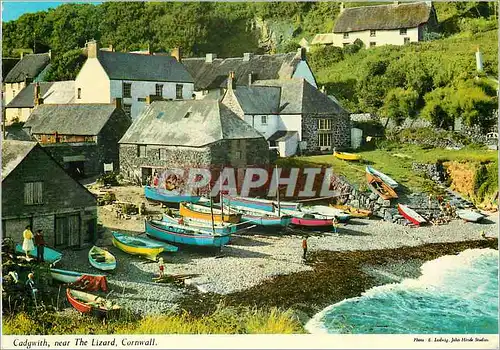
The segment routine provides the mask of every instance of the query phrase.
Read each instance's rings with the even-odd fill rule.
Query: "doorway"
[[[85,174],[84,169],[84,161],[71,161],[66,163],[66,169],[70,176],[76,179],[79,179],[84,178]]]

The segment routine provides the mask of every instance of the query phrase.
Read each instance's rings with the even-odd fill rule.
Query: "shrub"
[[[119,174],[115,172],[112,172],[104,174],[97,179],[97,183],[99,184],[115,186],[118,186],[119,184],[118,178]]]

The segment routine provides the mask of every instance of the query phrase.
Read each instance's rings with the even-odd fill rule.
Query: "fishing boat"
[[[334,156],[339,159],[350,161],[358,161],[362,159],[362,156],[357,154],[350,153],[344,152],[340,152],[334,151]]]
[[[301,211],[287,210],[281,210],[281,215],[288,215],[292,216],[291,224],[296,226],[311,227],[322,227],[333,226],[334,218],[318,214],[310,213],[306,213]]]
[[[340,222],[347,222],[352,216],[342,210],[335,208],[327,206],[319,205],[315,205],[313,206],[306,206],[301,208],[300,211],[306,213],[315,214],[319,214],[327,217],[334,218]]]
[[[160,240],[175,243],[196,246],[221,247],[230,241],[231,233],[223,234],[211,233],[204,230],[199,230],[182,225],[176,224],[170,224],[162,221],[153,220],[149,221],[146,221],[146,231],[147,235]]]
[[[149,186],[144,186],[144,193],[146,198],[153,201],[157,201],[165,203],[176,203],[185,202],[196,203],[200,201],[201,196],[180,195],[178,192]]]
[[[164,214],[162,220],[164,222],[168,224],[180,224],[190,228],[211,232],[214,231],[218,234],[230,234],[238,232],[238,225],[229,223],[221,222],[214,222],[213,227],[211,222],[203,220],[198,220],[186,217],[177,217],[171,216]]]
[[[157,255],[165,251],[174,252],[178,251],[178,247],[177,247],[144,237],[132,236],[117,232],[112,232],[112,242],[114,246],[127,253],[134,255],[139,255],[144,256],[148,259],[156,261]]]
[[[62,257],[62,253],[46,246],[44,248],[44,261],[53,264],[57,263]],[[16,249],[16,253],[20,253],[25,254],[25,252],[22,248],[22,244],[16,244],[15,251]],[[28,255],[32,257],[37,258],[37,247],[35,246],[34,250],[29,251]]]
[[[398,187],[398,183],[393,179],[387,175],[369,166],[366,166],[366,172],[367,172],[381,179],[381,180],[392,188],[395,189]]]
[[[292,218],[290,215],[284,215],[278,216],[263,210],[244,208],[246,207],[230,206],[231,207],[226,206],[230,212],[234,212],[242,214],[241,221],[261,226],[272,227],[284,227],[288,226],[291,222]]]
[[[96,268],[101,270],[108,271],[112,270],[116,268],[116,258],[108,251],[97,246],[93,246],[89,251],[88,256],[89,261],[92,266]]]
[[[82,313],[89,313],[94,311],[102,315],[106,315],[109,311],[120,309],[120,306],[114,303],[99,296],[84,292],[71,289],[67,288],[66,293],[67,299],[72,306],[77,310]]]
[[[232,207],[237,207],[251,209],[261,210],[269,212],[276,212],[278,205],[278,200],[272,200],[256,198],[244,197],[223,196],[223,203]],[[299,210],[301,206],[301,203],[291,202],[286,202],[280,201],[279,205],[281,209],[290,210]]]
[[[337,205],[330,205],[331,207],[339,209],[344,211],[351,215],[352,217],[359,218],[363,218],[370,217],[373,213],[369,210],[361,209],[357,208],[347,205],[341,205],[335,204]]]
[[[68,284],[72,284],[73,286],[87,290],[92,290],[94,291],[100,289],[106,292],[108,289],[106,276],[102,275],[98,275],[67,270],[51,268],[50,271],[52,278],[60,282]]]
[[[368,184],[368,186],[372,192],[376,194],[382,198],[382,199],[387,200],[398,198],[398,196],[395,191],[391,187],[386,184],[379,178],[375,176],[368,172],[366,172],[366,177]]]
[[[419,226],[427,222],[423,217],[414,210],[410,208],[406,205],[400,204],[398,204],[398,210],[401,215],[406,219],[414,224],[414,225]]]
[[[471,210],[462,209],[456,211],[457,216],[462,219],[469,222],[476,222],[481,221],[484,217],[485,216],[481,214]]]
[[[241,214],[231,213],[223,213],[221,209],[215,208],[208,206],[199,204],[187,203],[180,203],[180,215],[186,218],[194,219],[199,220],[219,222],[226,222],[235,224],[240,222],[241,218]]]

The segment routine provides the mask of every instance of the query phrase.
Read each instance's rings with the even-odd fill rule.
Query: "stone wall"
[[[448,178],[447,173],[442,163],[435,163],[431,164],[412,162],[412,171],[418,174],[422,174],[426,177],[438,183],[444,184]]]
[[[131,125],[132,121],[121,108],[117,108],[110,117],[108,121],[99,134],[97,138],[100,158],[100,172],[103,173],[103,163],[113,163],[113,171],[119,171],[119,141],[123,136]]]
[[[328,116],[308,115],[303,115],[302,122],[302,140],[307,142],[306,152],[320,152],[318,136],[319,133],[325,133],[327,132],[318,130],[318,119],[328,119],[332,120],[332,147],[339,148],[339,149],[350,148],[351,136],[351,125],[349,115],[332,115]]]
[[[347,148],[351,148],[351,126],[350,119],[348,115],[339,115],[334,119],[333,126],[333,135],[332,146],[340,149]]]
[[[66,171],[69,167],[69,163],[64,162],[64,157],[78,156],[81,155],[85,157],[84,168],[85,176],[97,175],[103,172],[102,150],[96,143],[52,143],[50,144],[42,144],[42,146]]]

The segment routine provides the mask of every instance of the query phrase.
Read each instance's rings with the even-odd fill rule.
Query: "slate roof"
[[[339,33],[369,30],[385,30],[405,28],[413,28],[428,22],[432,12],[432,7],[424,2],[416,2],[418,3],[395,4],[347,8],[340,14],[335,23],[333,33]]]
[[[111,80],[125,80],[148,81],[157,81],[174,82],[193,83],[194,81],[192,77],[185,67],[172,56],[162,55],[149,55],[104,51],[100,50],[98,53],[98,59],[104,69]]]
[[[298,132],[296,131],[292,131],[281,130],[277,131],[268,138],[268,141],[275,141],[279,142],[281,141],[285,141],[298,134]]]
[[[300,54],[293,53],[270,55],[253,55],[248,61],[244,61],[243,57],[221,59],[219,58],[214,59],[212,63],[205,62],[205,58],[185,58],[181,61],[194,79],[195,85],[195,90],[208,90],[226,86],[226,80],[230,71],[235,72],[234,85],[248,85],[249,74],[253,73],[253,80],[282,79],[287,78],[291,78],[300,60]]]
[[[35,139],[24,130],[22,125],[18,124],[12,124],[14,125],[5,126],[5,135],[4,139],[7,140],[28,141],[36,141]]]
[[[348,114],[345,110],[326,95],[321,92],[304,79],[302,78],[293,78],[295,79],[283,80],[272,80],[256,81],[254,85],[261,86],[274,86],[281,87],[280,114],[320,114],[324,115],[341,114]]]
[[[268,115],[271,114],[278,114],[279,110],[280,100],[281,88],[272,86],[239,86],[233,89],[235,95],[240,105],[243,110],[244,114],[264,114]]]
[[[65,104],[74,102],[74,81],[63,81],[59,82],[39,82],[41,95],[44,100],[44,104]],[[34,108],[34,83],[31,83],[20,91],[7,105],[6,108]]]
[[[4,83],[10,83],[23,82],[25,78],[35,79],[46,67],[50,62],[50,56],[46,53],[41,54],[29,54],[24,56],[10,71],[5,78]]]
[[[31,127],[31,134],[50,134],[56,132],[61,135],[82,135],[91,136],[98,135],[116,108],[115,104],[60,104],[48,105],[44,104],[36,107],[31,114],[25,123],[24,128]]]
[[[223,139],[247,139],[264,138],[261,134],[223,105],[216,100],[207,100],[164,101],[155,101],[136,119],[119,142],[123,144],[141,144],[171,146],[202,147]]]
[[[37,144],[36,142],[21,141],[7,140],[2,140],[2,181],[20,164]]]

